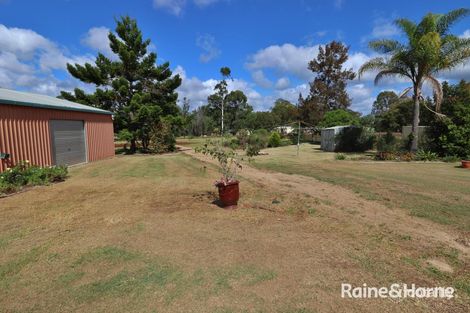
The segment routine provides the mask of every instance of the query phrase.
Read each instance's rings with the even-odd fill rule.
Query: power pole
[[[223,137],[224,133],[224,99],[222,99],[221,106],[221,134]]]
[[[299,96],[297,104],[297,108],[298,124],[297,149],[297,156],[299,156],[300,146],[300,141],[301,123],[300,106],[303,101],[303,98],[301,93],[299,93]]]
[[[301,123],[299,118],[298,127],[298,136],[297,140],[298,138],[297,145],[297,156],[299,156],[300,144],[300,139]]]

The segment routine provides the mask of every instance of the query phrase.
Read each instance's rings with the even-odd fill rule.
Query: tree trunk
[[[135,153],[137,149],[136,145],[136,141],[137,140],[133,139],[131,141],[131,148],[130,146],[131,153]]]
[[[413,136],[410,150],[415,153],[418,149],[419,136],[420,108],[420,96],[421,90],[419,86],[418,86],[414,88],[414,111],[412,129],[412,136]]]
[[[224,133],[224,100],[222,100],[221,109],[221,134],[223,137]]]

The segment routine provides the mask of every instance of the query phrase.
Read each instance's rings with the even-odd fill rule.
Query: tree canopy
[[[134,152],[136,148],[136,141],[140,140],[144,149],[148,147],[150,139],[150,131],[163,117],[176,115],[179,111],[176,103],[178,96],[175,90],[180,86],[181,82],[179,75],[173,76],[168,62],[157,65],[157,53],[149,51],[150,39],[144,40],[136,21],[125,15],[117,20],[116,33],[110,32],[108,36],[112,52],[116,55],[116,59],[110,59],[101,53],[96,57],[95,64],[67,64],[67,68],[71,75],[85,83],[96,85],[95,93],[87,94],[82,90],[76,88],[74,93],[61,92],[61,97],[69,100],[87,104],[111,111],[115,114],[114,120],[116,132],[125,130],[129,134],[131,143],[131,148]]]
[[[343,69],[344,64],[348,59],[348,54],[349,48],[337,41],[333,41],[324,47],[320,45],[318,56],[308,64],[308,68],[316,75],[313,82],[310,83],[310,94],[302,103],[300,109],[301,117],[305,122],[316,125],[322,118],[325,113],[332,110],[341,109],[347,109],[351,104],[351,100],[346,91],[347,82],[354,79],[356,75],[352,69]]]

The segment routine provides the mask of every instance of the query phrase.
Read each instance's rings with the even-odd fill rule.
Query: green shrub
[[[326,112],[322,120],[319,124],[320,128],[334,127],[332,126],[360,125],[360,120],[357,114],[351,112],[346,110],[341,109],[333,110],[332,111]]]
[[[380,136],[377,141],[377,150],[381,152],[395,152],[400,149],[399,148],[399,142],[395,136],[390,132],[387,132],[384,136]]]
[[[260,151],[268,146],[269,135],[268,131],[264,129],[260,129],[253,132],[250,136],[248,140],[247,155],[251,157],[251,156],[255,156],[259,154]]]
[[[275,132],[272,132],[269,138],[268,142],[268,146],[271,147],[279,147],[281,144],[281,137],[279,133],[274,131]]]
[[[284,139],[281,139],[280,145],[281,147],[288,146],[293,144],[291,139],[287,138],[282,138]]]
[[[335,156],[336,161],[337,160],[346,160],[346,155],[341,153],[337,154]]]
[[[239,148],[240,146],[239,142],[237,138],[232,138],[229,142],[229,143],[228,147],[232,149],[233,150],[235,150]]]
[[[430,161],[435,161],[439,159],[438,154],[430,151],[420,150],[418,151],[417,151],[414,157],[416,161],[425,161],[423,162]]]
[[[442,158],[442,161],[448,163],[455,163],[460,161],[462,159],[458,156],[452,155],[448,156],[446,156]]]
[[[244,129],[242,129],[237,132],[236,137],[238,141],[238,144],[241,149],[246,149],[248,143],[249,137],[250,136],[248,130]]]
[[[50,183],[62,181],[66,179],[68,172],[67,166],[56,166],[43,168],[36,166],[31,166],[28,161],[22,161],[15,166],[6,170],[6,171],[0,174],[0,193],[9,193],[14,192],[20,189],[24,186],[45,185]]]
[[[339,135],[338,133],[336,140],[337,140],[336,151],[339,152],[363,152],[368,150],[372,148],[375,141],[375,137],[374,133],[371,129],[363,127],[349,127],[343,129]]]
[[[126,129],[124,129],[119,132],[117,136],[118,138],[118,140],[122,141],[131,142],[131,141],[134,137],[130,131]]]

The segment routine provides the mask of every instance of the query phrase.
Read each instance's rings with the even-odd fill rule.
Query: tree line
[[[269,111],[255,111],[242,90],[229,90],[228,86],[233,77],[230,67],[223,67],[220,71],[221,76],[206,104],[191,111],[191,99],[182,99],[179,107],[177,89],[182,83],[180,75],[173,75],[168,62],[157,65],[157,53],[149,50],[150,40],[145,39],[135,20],[127,16],[117,19],[115,31],[109,33],[110,48],[117,57],[110,59],[99,52],[93,64],[68,64],[67,68],[71,75],[85,83],[95,85],[95,92],[88,94],[78,88],[71,92],[60,92],[62,98],[112,111],[114,115],[114,129],[119,138],[130,142],[130,151],[134,152],[139,148],[146,151],[164,152],[173,149],[176,135],[203,135],[235,133],[241,130],[271,129],[300,122],[306,126],[321,127],[349,124],[373,127],[379,131],[392,132],[407,124],[412,124],[412,132],[410,149],[415,152],[418,148],[418,126],[424,124],[433,125],[451,120],[446,114],[462,112],[443,107],[449,101],[445,98],[454,87],[440,84],[435,77],[441,71],[451,69],[470,58],[470,40],[458,37],[448,32],[451,26],[470,13],[468,9],[458,9],[445,14],[428,14],[418,23],[405,19],[397,19],[396,24],[406,37],[405,43],[387,39],[371,41],[369,45],[380,56],[365,63],[357,74],[350,68],[344,68],[348,58],[349,47],[336,40],[320,48],[317,56],[306,65],[315,78],[309,84],[310,89],[307,96],[300,95],[296,104],[283,99],[277,99]],[[409,80],[411,85],[400,96],[390,91],[379,93],[370,115],[362,116],[350,109],[351,99],[347,92],[347,83],[369,71],[374,71],[376,84],[386,77],[399,76]],[[434,97],[424,98],[422,91],[424,83],[430,84],[434,91]],[[454,88],[466,89],[460,85]]]

